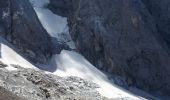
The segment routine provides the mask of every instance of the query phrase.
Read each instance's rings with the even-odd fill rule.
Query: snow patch
[[[14,67],[10,65],[11,66],[7,65],[9,66],[4,68],[8,70],[9,71],[13,71],[18,69]]]
[[[62,17],[54,14],[49,10],[48,9],[40,8],[35,7],[34,10],[35,8],[36,14],[37,14],[39,18],[41,23],[43,26],[52,37],[57,37],[58,39],[58,34],[66,32],[68,29],[67,22],[67,18]]]
[[[69,34],[69,29],[67,19],[66,17],[62,17],[58,15],[54,14],[54,13],[44,6],[45,4],[46,6],[49,2],[49,0],[30,0],[31,3],[33,3],[34,8],[37,15],[41,23],[46,30],[49,34],[51,37],[55,37],[56,38],[60,41],[65,42],[70,48],[75,49],[75,45],[71,38],[71,36]],[[65,36],[67,37],[69,38],[65,38]],[[64,33],[64,38],[63,36]]]

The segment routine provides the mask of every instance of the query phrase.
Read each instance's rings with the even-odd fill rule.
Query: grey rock
[[[5,38],[14,45],[28,58],[32,61],[35,62],[45,63],[47,60],[51,55],[51,41],[49,36],[46,31],[42,26],[33,8],[28,0],[1,0],[0,3],[0,33],[2,33],[1,35],[5,34]]]
[[[0,100],[26,100],[23,98],[19,97],[13,93],[7,90],[2,87],[0,87]]]
[[[0,68],[4,68],[8,66],[9,65],[5,64],[1,61],[0,62]]]
[[[79,12],[75,19],[76,19],[75,23],[71,26],[76,25],[71,29],[73,29],[72,34],[76,43],[77,47],[84,56],[97,66],[101,66],[99,62],[103,62],[103,67],[101,69],[111,73],[120,75],[127,78],[129,84],[135,84],[140,87],[146,89],[150,90],[155,91],[160,89],[164,91],[169,91],[170,82],[168,78],[170,69],[169,68],[169,52],[167,48],[163,45],[162,41],[157,39],[158,38],[158,34],[152,17],[142,2],[135,0],[107,0],[103,2],[102,0],[95,0],[89,1],[81,1],[80,4]],[[85,4],[87,6],[84,8]]]

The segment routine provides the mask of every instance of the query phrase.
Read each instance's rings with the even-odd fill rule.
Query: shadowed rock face
[[[156,23],[156,26],[159,32],[163,37],[168,45],[169,49],[170,47],[170,38],[169,40],[170,36],[170,1],[168,0],[155,0],[157,1],[153,0],[142,0],[146,5],[146,6],[148,9],[150,13],[154,18]]]
[[[10,6],[10,1],[8,0],[1,0],[0,3],[0,9],[1,7],[0,12],[0,34],[2,35],[3,34],[11,32],[10,31],[11,23],[10,8],[11,4]]]
[[[161,17],[161,19],[165,19],[166,21],[162,22],[155,22],[157,19],[157,11],[155,10],[156,15],[151,13],[151,10],[148,9],[145,4],[156,2],[153,0],[149,0],[144,3],[140,0],[74,0],[74,4],[71,6],[64,5],[63,1],[68,3],[71,1],[67,0],[49,0],[52,2],[50,6],[54,13],[60,14],[62,7],[64,7],[64,11],[61,15],[67,16],[69,18],[70,32],[72,37],[75,42],[78,49],[83,55],[97,67],[105,71],[109,72],[113,74],[117,74],[127,78],[127,82],[129,82],[129,85],[136,85],[141,88],[151,91],[156,91],[160,90],[166,93],[170,93],[170,80],[169,76],[170,72],[170,60],[169,51],[168,47],[166,43],[169,38],[165,36],[170,32],[168,26],[162,28],[165,23],[169,18],[168,15],[164,14],[162,15],[166,17]],[[74,9],[72,11],[66,14],[65,12],[70,9]],[[62,2],[59,7],[55,2]],[[159,30],[165,30],[164,34]],[[166,3],[163,1],[167,0],[160,1]],[[150,7],[150,5],[147,6]]]
[[[30,59],[31,61],[36,62],[45,63],[48,58],[51,54],[51,45],[50,47],[51,42],[49,37],[46,31],[42,26],[39,21],[36,14],[35,14],[34,10],[28,0],[1,0],[0,3],[0,33],[6,37],[6,39],[17,47],[18,47],[20,51],[24,53],[24,55]]]

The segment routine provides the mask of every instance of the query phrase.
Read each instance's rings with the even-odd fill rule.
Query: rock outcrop
[[[46,31],[42,26],[33,8],[28,0],[1,0],[0,3],[0,34],[2,35],[10,42],[18,48],[20,52],[21,52],[28,58],[33,62],[36,62],[45,63],[47,59],[51,56],[51,41],[49,36]]]
[[[49,7],[53,12],[69,18],[70,33],[72,37],[75,42],[77,48],[85,57],[97,67],[104,71],[114,74],[120,75],[126,78],[129,85],[135,85],[143,89],[150,91],[161,91],[167,94],[170,94],[170,62],[169,49],[167,44],[169,31],[169,26],[167,26],[169,18],[165,13],[157,23],[157,16],[162,14],[150,6],[150,3],[156,3],[155,7],[159,8],[159,4],[162,8],[164,5],[168,5],[167,0],[156,2],[153,0],[142,0],[146,2],[144,3],[140,0],[51,0]],[[151,13],[153,10],[156,15]],[[59,5],[54,2],[60,2]],[[162,23],[161,19],[165,20]],[[75,3],[69,3],[73,1]],[[72,4],[71,6],[66,4]],[[147,8],[151,7],[151,10]],[[145,5],[149,4],[148,7]],[[170,6],[166,6],[166,8]],[[159,31],[165,32],[163,33]]]

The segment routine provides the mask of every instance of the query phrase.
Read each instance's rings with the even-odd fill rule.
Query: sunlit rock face
[[[23,52],[24,55],[32,61],[35,62],[45,63],[48,58],[50,57],[51,53],[51,48],[50,43],[51,45],[50,39],[46,31],[42,26],[39,21],[37,15],[36,15],[34,10],[28,0],[1,0],[0,3],[0,29],[2,30],[0,33],[5,36],[7,40],[16,46],[17,46],[20,51]]]
[[[113,74],[117,74],[127,78],[127,82],[129,82],[129,85],[136,85],[141,88],[151,91],[155,91],[159,90],[163,91],[167,93],[170,92],[170,78],[169,80],[170,67],[169,69],[170,63],[169,50],[165,40],[162,37],[159,30],[166,30],[166,33],[170,31],[164,28],[158,27],[155,21],[155,18],[150,11],[146,6],[141,0],[79,0],[73,0],[72,6],[63,5],[71,2],[68,0],[49,0],[54,3],[51,3],[50,6],[52,11],[58,14],[69,17],[70,32],[78,50],[91,62],[97,67],[103,70]],[[59,11],[59,9],[64,9],[64,12]],[[54,2],[60,2],[60,5],[58,5]],[[68,10],[72,8],[72,11]],[[65,13],[67,10],[69,13]]]

